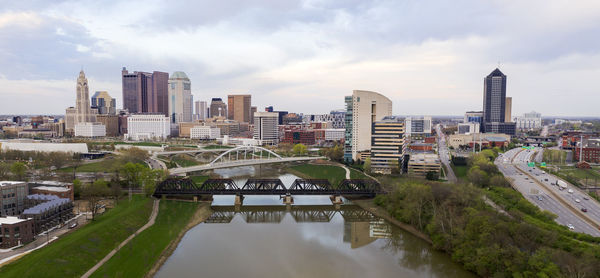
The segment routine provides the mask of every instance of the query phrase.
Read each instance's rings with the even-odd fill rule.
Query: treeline
[[[467,175],[468,180],[476,186],[483,187],[495,186],[502,187],[508,186],[508,183],[504,176],[500,173],[493,161],[499,156],[499,148],[494,148],[492,149],[487,149],[470,156],[467,161],[469,168]]]
[[[528,202],[518,193],[509,188],[492,187],[494,201],[506,209],[507,215],[497,211],[482,201],[483,190],[471,185],[430,182],[426,183],[406,182],[397,185],[391,194],[377,196],[375,200],[376,204],[386,208],[395,218],[412,225],[428,235],[432,239],[434,248],[445,251],[451,255],[452,259],[464,265],[466,269],[485,277],[597,277],[600,270],[600,248],[597,244],[597,238],[585,235],[573,233],[553,221],[554,215],[540,210]]]

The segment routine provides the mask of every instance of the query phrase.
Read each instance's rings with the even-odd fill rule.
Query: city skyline
[[[506,92],[513,97],[513,116],[534,110],[549,116],[597,116],[594,104],[600,102],[599,88],[593,81],[598,74],[600,40],[587,34],[597,33],[600,4],[592,2],[555,2],[551,5],[536,1],[508,5],[475,1],[455,3],[434,3],[362,2],[341,4],[309,2],[252,4],[253,9],[244,9],[245,3],[221,3],[211,11],[193,16],[198,10],[181,3],[170,3],[167,7],[153,2],[141,9],[136,1],[111,5],[105,3],[61,1],[57,4],[37,3],[6,3],[0,10],[0,36],[12,38],[1,42],[0,96],[14,101],[0,103],[1,113],[59,114],[72,99],[74,74],[83,68],[89,78],[91,91],[107,91],[117,99],[117,108],[123,107],[120,70],[124,67],[141,71],[186,72],[194,84],[194,99],[208,101],[214,97],[225,98],[229,92],[252,92],[253,103],[260,109],[272,104],[281,110],[309,113],[323,113],[344,107],[343,97],[354,90],[378,91],[393,100],[393,115],[458,115],[481,106],[482,77],[497,66],[511,79]],[[531,9],[537,10],[535,19],[527,15]],[[418,19],[410,14],[415,10],[420,11]],[[149,16],[160,12],[160,16],[148,21]]]

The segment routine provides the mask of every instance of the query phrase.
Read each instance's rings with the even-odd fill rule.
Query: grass
[[[309,178],[320,179],[328,179],[330,183],[334,186],[339,185],[342,180],[345,179],[345,171],[342,167],[330,165],[328,165],[300,164],[302,165],[298,165],[290,167],[291,170],[298,173],[302,176]]]
[[[230,149],[228,148],[233,148],[235,147],[224,145],[208,145],[203,148],[205,149],[223,149],[225,148]]]
[[[192,158],[186,155],[176,155],[171,158],[171,161],[178,164],[181,167],[187,167],[194,166],[200,164],[199,162]]]
[[[466,165],[454,165],[452,164],[451,166],[454,172],[454,173],[458,179],[466,179],[468,170],[468,166]]]
[[[76,168],[76,172],[113,172],[122,168],[125,163],[124,161],[116,158],[107,158],[101,161],[84,164]],[[61,168],[60,171],[67,172],[72,172],[74,167],[67,167],[65,168]],[[147,167],[147,163],[141,161],[137,162]]]
[[[121,242],[147,222],[152,208],[152,200],[142,196],[134,196],[132,201],[120,201],[118,205],[104,214],[99,216],[92,222],[69,234],[65,235],[48,246],[37,250],[23,257],[17,261],[2,267],[0,271],[2,277],[74,277],[81,276]]]
[[[351,172],[350,173],[350,178],[353,179],[369,179],[371,178],[367,176],[362,172],[355,169],[349,168]]]
[[[192,180],[193,181],[198,185],[200,185],[206,181],[209,177],[210,176],[190,176],[190,177]]]
[[[169,200],[161,200],[159,212],[155,224],[142,232],[121,249],[108,261],[94,273],[91,277],[143,277],[154,266],[169,243],[176,238],[185,227],[198,207],[198,203],[184,202]]]

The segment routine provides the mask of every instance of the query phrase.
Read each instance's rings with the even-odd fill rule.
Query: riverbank
[[[188,229],[198,223],[203,221],[202,216],[210,215],[210,212],[204,212],[209,205],[175,200],[161,200],[161,206],[155,224],[142,232],[117,252],[114,256],[95,272],[90,277],[142,277],[146,275],[152,275],[169,256],[173,245],[176,247],[179,241]]]
[[[429,243],[429,244],[433,244],[432,240],[425,234],[413,226],[402,222],[393,217],[390,213],[383,208],[379,206],[374,203],[373,199],[367,199],[365,200],[350,200],[355,204],[359,206],[363,209],[369,212],[378,217],[382,218],[387,221],[395,225]]]
[[[15,261],[0,268],[1,277],[38,277],[42,274],[46,277],[79,277],[103,258],[117,245],[147,222],[152,209],[152,201],[146,197],[135,195],[131,201],[122,201],[114,208],[99,216],[92,222],[74,231],[63,236],[46,246],[30,253]]]

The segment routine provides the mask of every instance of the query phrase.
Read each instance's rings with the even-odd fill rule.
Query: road
[[[528,167],[527,163],[531,160],[535,150],[512,149],[497,158],[495,162],[501,172],[508,178],[512,180],[513,187],[517,190],[522,193],[525,198],[542,209],[557,215],[556,222],[566,226],[570,224],[574,226],[574,231],[589,234],[595,236],[600,236],[600,230],[598,229],[600,221],[600,204],[591,198],[585,199],[586,194],[574,187],[569,185],[569,189],[573,189],[573,193],[568,193],[568,190],[559,190],[557,186],[553,184],[559,179],[535,167]],[[588,209],[587,213],[581,212],[582,207]],[[579,199],[579,203],[574,200]]]
[[[450,165],[450,158],[449,151],[446,144],[446,138],[441,129],[441,128],[440,124],[436,125],[436,129],[438,137],[438,151],[440,159],[440,161],[444,164],[447,171],[446,172],[447,179],[448,181],[456,183],[457,179],[454,172]]]

